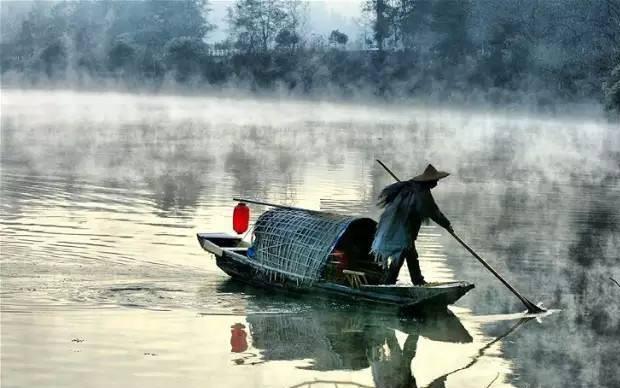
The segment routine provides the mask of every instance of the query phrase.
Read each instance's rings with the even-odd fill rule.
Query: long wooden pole
[[[307,211],[316,211],[314,210],[308,209],[283,205],[277,204],[261,201],[254,200],[241,198],[233,198],[234,201],[248,203],[266,206],[274,207],[278,208],[294,210]]]
[[[501,276],[484,260],[454,233],[449,231],[450,234],[467,250],[484,266],[510,290],[514,294],[518,297],[527,308],[529,313],[539,313],[547,311],[541,308],[530,301],[522,295],[513,287]]]
[[[530,301],[522,295],[513,287],[483,259],[464,242],[452,231],[448,232],[464,247],[486,268],[497,278],[514,294],[518,297],[527,308],[529,313],[538,313],[545,312],[546,310],[536,305]],[[401,182],[390,170],[387,166],[377,159],[377,161],[396,181]]]

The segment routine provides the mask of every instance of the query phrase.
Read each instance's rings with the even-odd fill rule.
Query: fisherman
[[[416,176],[410,180],[395,183],[384,188],[379,197],[379,206],[384,209],[379,221],[371,250],[377,262],[388,270],[385,284],[394,284],[397,280],[400,269],[406,259],[411,279],[414,285],[422,285],[426,284],[420,269],[415,243],[422,222],[430,218],[453,234],[450,222],[440,211],[434,200],[430,190],[437,185],[438,180],[447,177],[449,173],[436,170],[430,163],[421,175]]]

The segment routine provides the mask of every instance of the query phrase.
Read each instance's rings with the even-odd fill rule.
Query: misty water
[[[52,386],[75,387],[139,386],[158,387],[335,387],[468,387],[566,387],[619,386],[620,298],[618,252],[620,244],[620,127],[591,115],[538,116],[524,112],[494,112],[405,105],[359,105],[283,100],[2,90],[1,187],[1,387]],[[419,174],[428,162],[453,173],[433,190],[435,199],[457,233],[530,299],[556,311],[538,319],[522,320],[522,304],[445,232],[432,224],[424,225],[418,243],[422,270],[428,280],[468,280],[477,286],[451,309],[453,315],[421,319],[406,318],[332,301],[290,298],[246,287],[229,280],[196,242],[195,232],[230,231],[234,195],[303,207],[377,218],[376,196],[392,179],[374,161],[381,158],[402,179]],[[253,220],[266,208],[252,206]],[[398,282],[410,283],[405,267]]]

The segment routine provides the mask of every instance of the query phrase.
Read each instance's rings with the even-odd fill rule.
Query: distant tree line
[[[1,68],[4,82],[17,77],[22,83],[52,80],[79,82],[84,79],[114,79],[133,85],[147,84],[158,85],[168,80],[181,84],[214,88],[241,84],[257,91],[279,89],[301,94],[328,93],[351,97],[363,93],[390,98],[434,96],[438,98],[466,99],[477,95],[497,104],[509,103],[531,95],[537,104],[594,99],[603,101],[610,110],[620,111],[620,0],[564,1],[512,0],[365,0],[362,6],[366,26],[362,38],[350,37],[336,29],[326,37],[306,34],[307,5],[301,0],[236,0],[228,10],[227,39],[216,44],[206,44],[212,28],[207,0],[138,0],[134,1],[86,0],[81,1],[37,2],[23,15],[19,22],[3,27]],[[5,26],[9,20],[6,5],[2,16]]]

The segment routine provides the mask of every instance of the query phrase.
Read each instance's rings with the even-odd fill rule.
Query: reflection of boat
[[[411,363],[416,354],[418,340],[420,336],[443,342],[471,343],[472,338],[456,317],[448,311],[414,320],[404,320],[391,315],[371,316],[361,313],[332,312],[317,310],[301,314],[251,314],[247,316],[253,346],[258,349],[264,361],[289,360],[310,360],[310,365],[299,368],[324,371],[339,370],[358,370],[370,367],[377,387],[415,387],[415,380],[411,370]],[[406,339],[401,347],[396,336],[396,329],[406,334]]]
[[[374,336],[391,336],[397,330],[414,337],[422,336],[437,341],[453,343],[472,343],[472,337],[453,314],[447,311],[439,316],[428,316],[418,320],[406,320],[387,315],[369,318],[368,314],[358,313],[338,313],[319,310],[305,313],[273,314],[249,314],[247,318],[254,347],[261,350],[261,355],[266,361],[279,360],[294,360],[313,359],[313,364],[310,369],[322,370],[345,369],[361,369],[369,366],[366,353],[369,340]]]
[[[358,304],[339,304],[335,310],[331,300],[327,299],[305,298],[296,298],[294,294],[286,293],[279,293],[275,299],[269,289],[257,288],[247,284],[228,279],[215,286],[218,292],[224,294],[241,294],[249,296],[247,309],[252,316],[262,316],[280,314],[291,316],[304,317],[313,312],[317,315],[328,317],[332,320],[344,320],[338,317],[345,317],[349,320],[355,322],[364,321],[363,325],[383,326],[395,329],[407,334],[418,333],[431,340],[443,342],[460,343],[472,342],[472,338],[456,316],[448,309],[422,311],[413,318],[401,317],[391,314],[389,309],[375,309],[372,315],[368,315],[368,310]]]
[[[473,343],[473,339],[457,317],[448,310],[423,315],[415,319],[404,319],[389,315],[370,315],[359,312],[335,312],[317,308],[305,313],[271,314],[260,313],[248,314],[246,318],[252,339],[252,346],[258,350],[263,361],[309,361],[309,365],[297,368],[317,371],[358,370],[370,368],[375,386],[379,388],[413,388],[418,386],[411,366],[417,352],[419,338],[423,337],[436,342],[463,344]],[[448,377],[470,368],[478,362],[494,344],[508,336],[531,319],[526,317],[518,320],[500,335],[477,349],[468,363],[440,375],[424,385],[429,388],[444,388]],[[364,386],[351,382],[325,380],[324,382],[345,386]],[[416,364],[423,365],[431,360],[417,359]],[[291,387],[305,387],[307,383],[299,383]],[[400,343],[396,332],[400,332]]]
[[[336,297],[361,302],[370,302],[398,308],[402,311],[442,309],[453,303],[475,286],[465,281],[433,283],[422,286],[397,286],[384,284],[385,270],[377,265],[369,252],[376,228],[376,222],[368,218],[357,218],[322,212],[293,209],[273,209],[262,214],[254,224],[252,243],[247,243],[238,237],[219,233],[199,233],[197,237],[202,247],[215,255],[217,265],[231,277],[256,286],[265,287],[296,293]]]

